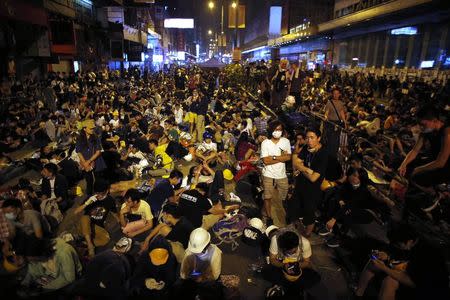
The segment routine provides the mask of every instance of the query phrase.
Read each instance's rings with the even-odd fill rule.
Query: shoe
[[[321,236],[327,236],[331,234],[332,232],[332,230],[328,229],[327,226],[324,226],[323,228],[318,231],[318,234]]]
[[[328,247],[332,248],[336,248],[340,246],[339,240],[335,237],[330,237],[332,238],[328,239],[326,243]]]

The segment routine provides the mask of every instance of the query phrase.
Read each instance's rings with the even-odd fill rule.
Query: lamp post
[[[234,48],[237,48],[238,38],[238,24],[239,16],[238,18],[239,12],[239,0],[236,0],[236,1],[232,3],[232,8],[236,10],[235,17],[235,31],[234,44]]]
[[[220,2],[221,10],[220,29],[220,33],[216,34],[216,36],[220,41],[219,43],[218,41],[219,48],[223,48],[221,49],[222,51],[225,46],[223,42],[224,40],[225,31],[224,33],[224,2],[227,0],[221,0]],[[208,4],[208,8],[212,11],[215,7],[215,2],[213,1],[209,1]],[[232,5],[235,9],[236,7],[236,2],[233,2]]]

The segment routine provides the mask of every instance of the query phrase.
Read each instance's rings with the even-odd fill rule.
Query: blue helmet
[[[203,138],[204,139],[212,139],[213,137],[213,136],[210,132],[206,131],[205,133],[204,131]]]

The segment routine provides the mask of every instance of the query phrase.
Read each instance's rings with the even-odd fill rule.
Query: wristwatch
[[[276,160],[276,156],[273,156],[272,159],[275,160]]]

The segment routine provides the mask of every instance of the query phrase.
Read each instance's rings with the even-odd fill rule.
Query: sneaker
[[[327,236],[331,234],[332,232],[332,230],[328,229],[325,225],[323,228],[319,230],[318,234],[321,236]]]
[[[331,237],[333,238],[328,239],[326,243],[328,247],[332,248],[336,248],[340,246],[339,240],[335,237]]]

